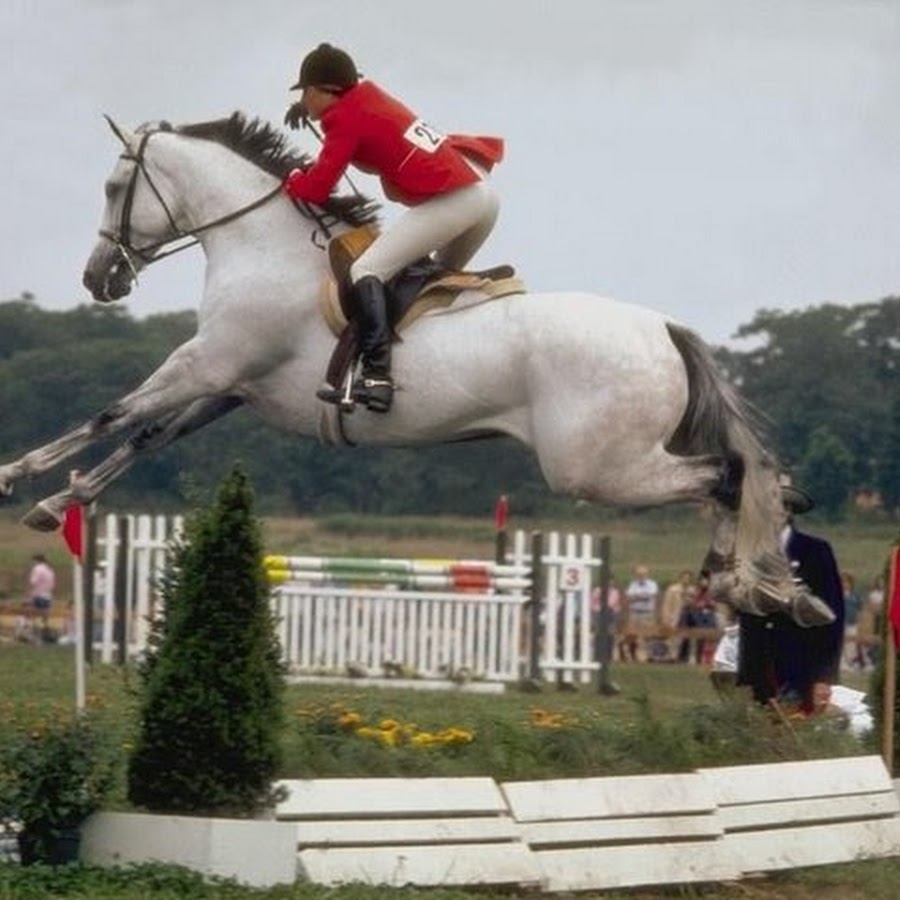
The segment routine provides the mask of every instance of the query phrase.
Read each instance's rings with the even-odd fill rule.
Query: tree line
[[[736,332],[752,349],[714,348],[719,363],[748,400],[763,414],[773,448],[796,480],[814,495],[823,511],[838,518],[861,491],[880,497],[888,510],[897,511],[900,498],[900,296],[854,306],[826,305],[788,312],[763,310]],[[546,489],[532,453],[508,438],[414,450],[322,447],[315,440],[283,435],[263,425],[250,411],[240,410],[183,441],[141,460],[103,496],[109,508],[155,510],[178,508],[193,491],[211,491],[239,459],[252,481],[262,513],[307,515],[345,510],[373,513],[486,515],[498,494],[507,493],[521,515],[549,514],[566,507]],[[44,311],[31,294],[0,302],[0,456],[5,461],[52,438],[102,409],[146,378],[175,347],[195,333],[196,315],[191,310],[134,319],[124,306],[85,305],[66,311]],[[21,503],[58,489],[60,473],[34,478]],[[81,468],[96,465],[113,444],[92,450],[76,461]]]

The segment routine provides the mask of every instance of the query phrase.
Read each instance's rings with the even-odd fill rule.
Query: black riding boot
[[[355,381],[352,388],[352,395],[354,400],[365,405],[369,410],[382,413],[388,412],[392,402],[394,386],[390,375],[391,361],[391,331],[387,318],[385,285],[375,276],[365,276],[353,285],[352,289],[358,312],[359,342],[361,361],[361,375]]]

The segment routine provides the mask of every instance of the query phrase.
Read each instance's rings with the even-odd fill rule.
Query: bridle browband
[[[237,219],[262,206],[283,191],[280,183],[269,192],[240,208],[208,222],[185,231],[179,227],[168,205],[147,170],[144,159],[145,149],[150,137],[160,131],[167,132],[173,130],[165,125],[142,134],[136,152],[130,152],[128,141],[116,124],[107,115],[106,120],[126,149],[118,158],[135,163],[126,191],[117,233],[103,229],[98,230],[100,235],[115,245],[129,268],[134,279],[137,280],[137,268],[132,259],[137,258],[145,266],[199,244],[199,234]],[[173,234],[161,240],[137,247],[131,242],[131,218],[138,178],[142,173],[165,213]],[[309,210],[300,210],[323,227],[323,222]],[[177,241],[185,241],[176,246],[163,249]]]

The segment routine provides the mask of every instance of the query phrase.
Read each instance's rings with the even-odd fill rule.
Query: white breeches
[[[384,282],[411,263],[433,252],[438,262],[452,270],[459,270],[472,258],[491,232],[499,211],[499,198],[485,179],[473,185],[440,195],[407,210],[373,242],[370,246],[350,267],[350,279],[355,283],[365,276],[373,276]]]

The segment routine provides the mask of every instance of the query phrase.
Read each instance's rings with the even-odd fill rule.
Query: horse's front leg
[[[200,397],[224,393],[230,383],[224,377],[212,378],[209,373],[217,371],[214,365],[204,365],[204,356],[200,342],[195,338],[175,350],[156,372],[135,390],[84,423],[51,442],[27,453],[14,462],[0,467],[0,495],[7,496],[11,494],[16,481],[24,477],[35,476],[51,470],[97,441],[145,422],[151,422],[171,412],[183,409]]]
[[[139,455],[160,449],[216,420],[241,405],[242,400],[232,397],[204,398],[193,403],[188,409],[140,429],[90,472],[77,476],[67,488],[38,502],[22,520],[24,524],[41,531],[53,531],[61,524],[67,508],[75,503],[86,505],[91,503],[115,480],[128,470]]]

